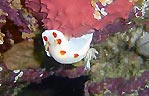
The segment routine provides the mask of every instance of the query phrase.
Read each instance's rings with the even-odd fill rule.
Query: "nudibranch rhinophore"
[[[61,31],[55,30],[45,30],[42,34],[43,41],[45,48],[45,50],[48,56],[52,56],[56,61],[62,64],[70,64],[81,61],[84,57],[84,62],[86,63],[86,67],[84,68],[89,69],[90,69],[90,60],[94,58],[96,59],[96,55],[94,55],[99,53],[94,48],[90,48],[90,44],[92,40],[93,34],[93,33],[86,34],[79,37],[67,38],[68,37],[64,35]]]

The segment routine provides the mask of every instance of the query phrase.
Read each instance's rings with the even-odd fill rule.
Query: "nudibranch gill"
[[[93,50],[90,50],[90,44],[92,40],[93,34],[93,33],[88,34],[80,36],[81,37],[71,38],[67,38],[67,36],[66,36],[61,32],[57,30],[45,30],[42,34],[43,41],[45,48],[45,50],[48,56],[52,56],[57,62],[64,64],[71,64],[77,62],[78,62],[84,58],[86,58],[85,61],[87,64],[86,68],[90,69],[90,61],[92,58],[96,58],[95,54],[98,53],[95,49],[91,48]]]

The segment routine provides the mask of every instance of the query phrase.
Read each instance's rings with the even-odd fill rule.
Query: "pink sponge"
[[[46,29],[53,30],[53,29],[58,30],[62,32],[69,37],[75,37],[79,36],[92,32],[90,29],[94,29],[99,30],[103,29],[107,24],[112,23],[115,19],[120,18],[126,19],[128,16],[133,6],[134,2],[133,2],[129,0],[111,0],[112,2],[108,4],[104,5],[102,5],[103,0],[98,0],[100,1],[96,2],[95,3],[99,9],[98,11],[103,8],[106,13],[106,15],[100,15],[103,17],[100,19],[95,19],[93,14],[97,11],[97,8],[93,7],[92,3],[90,2],[95,0],[36,0],[26,0],[26,5],[34,11],[37,11],[34,6],[31,2],[35,2],[37,5],[37,1],[40,1],[40,3],[38,2],[40,9],[39,13],[47,13],[47,16],[43,16],[42,21],[44,24],[44,26]],[[39,6],[38,9],[39,11]]]

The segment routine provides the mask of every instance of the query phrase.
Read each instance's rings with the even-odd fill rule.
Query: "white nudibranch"
[[[52,56],[57,62],[64,64],[70,64],[81,61],[83,59],[86,64],[85,69],[90,69],[90,60],[97,57],[94,55],[99,53],[94,48],[90,48],[90,44],[92,40],[93,34],[93,33],[88,34],[84,35],[83,35],[79,37],[74,38],[74,37],[69,39],[61,32],[57,30],[45,30],[42,34],[43,41],[45,48],[45,50],[48,56]]]

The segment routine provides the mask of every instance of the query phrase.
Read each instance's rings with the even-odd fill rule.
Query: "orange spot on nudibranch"
[[[57,35],[54,31],[53,34],[54,38],[58,37],[57,36]]]
[[[61,44],[62,40],[60,39],[58,39],[54,42],[56,42],[56,44]]]
[[[74,54],[74,58],[77,58],[79,55],[80,54]]]
[[[60,52],[61,55],[65,55],[66,53],[66,51],[62,50]]]
[[[45,36],[43,36],[43,39],[46,41],[48,41],[48,38]]]

